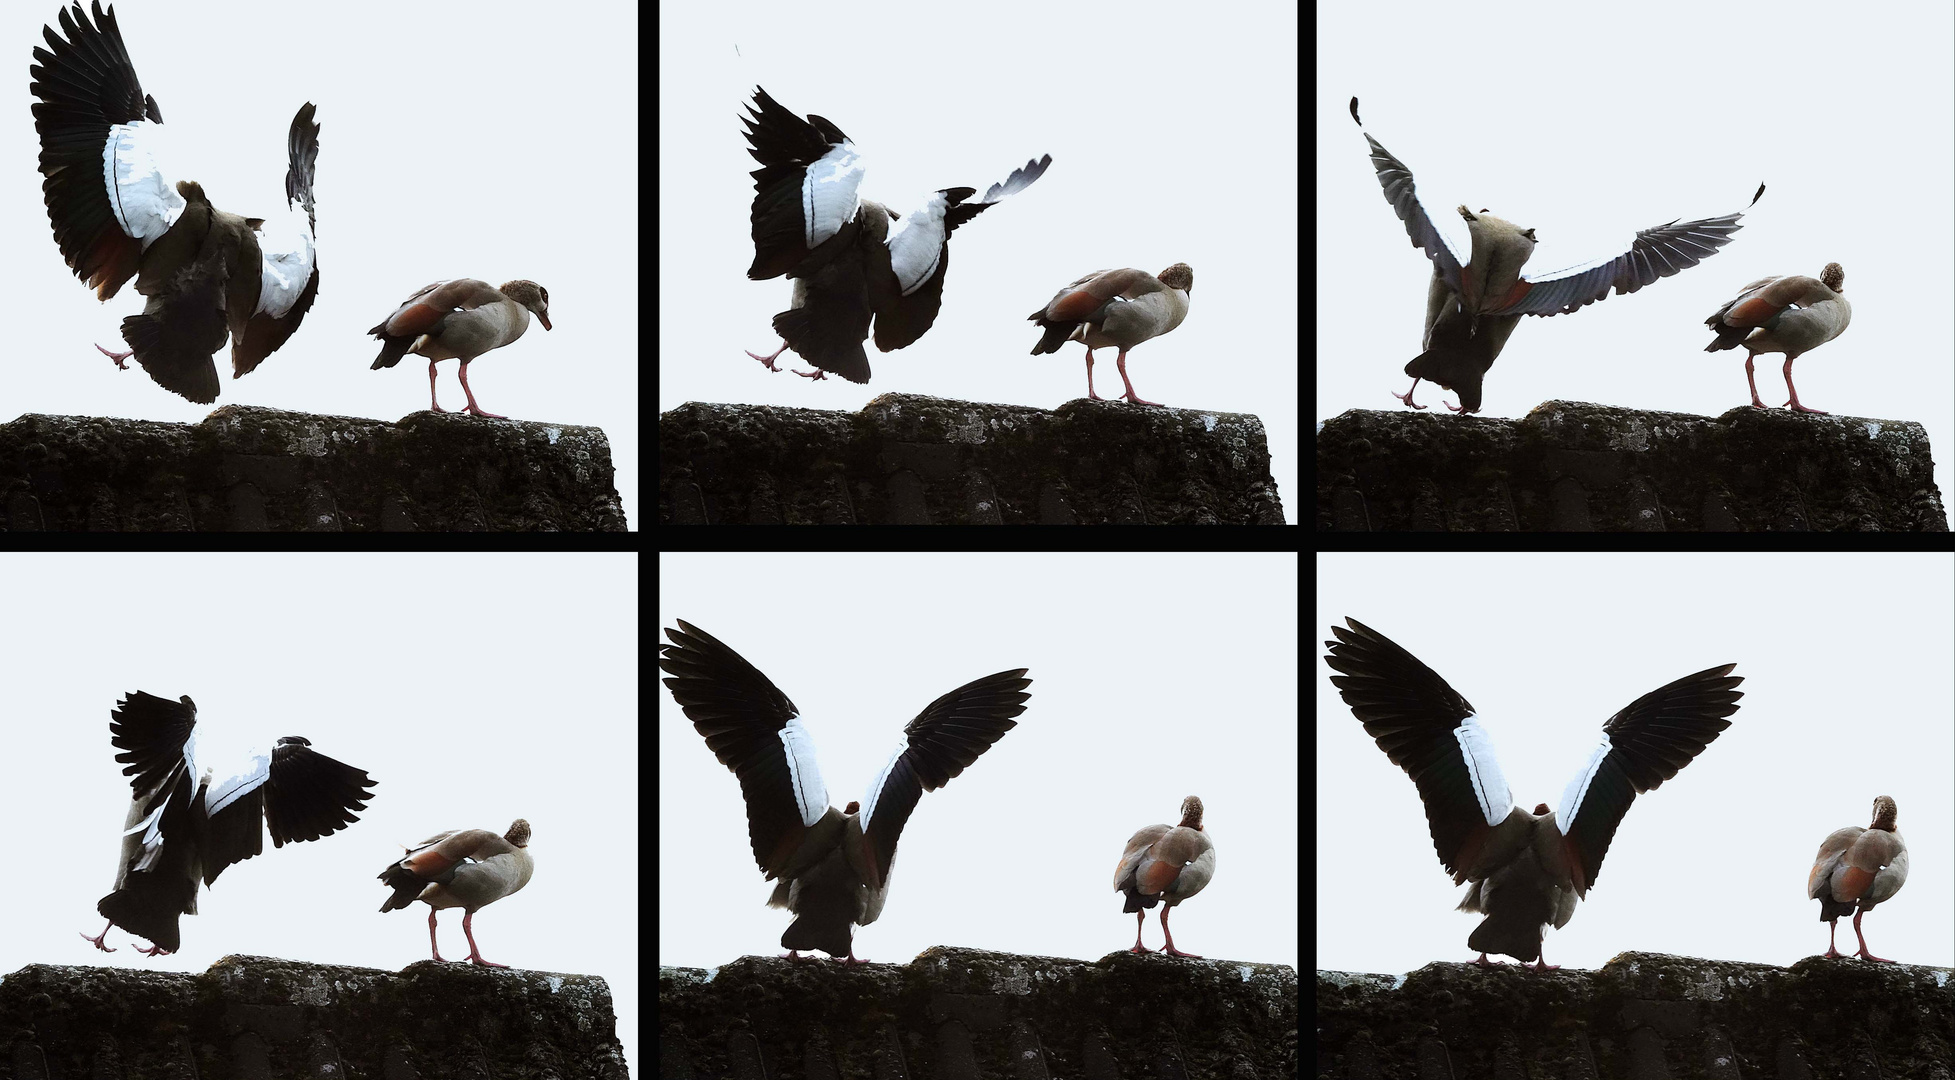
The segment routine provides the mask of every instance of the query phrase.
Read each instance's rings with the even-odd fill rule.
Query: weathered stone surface
[[[1253,415],[1077,399],[1053,410],[888,393],[856,413],[753,405],[688,403],[660,416],[660,524],[1284,524],[1262,421]]]
[[[1949,531],[1924,428],[1917,422],[1734,408],[1716,417],[1551,400],[1519,420],[1353,409],[1322,424],[1317,439],[1317,528],[1324,531]]]
[[[453,413],[416,412],[397,422],[226,405],[195,425],[130,419],[28,414],[0,427],[0,528],[16,531],[625,531],[609,444],[603,429],[532,421],[487,420]]]

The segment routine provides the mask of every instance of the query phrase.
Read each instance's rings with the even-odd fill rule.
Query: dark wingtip
[[[1755,205],[1758,200],[1762,197],[1766,189],[1766,184],[1762,181],[1750,205],[1746,208],[1749,209],[1751,205]]]
[[[1362,122],[1359,116],[1358,103],[1358,99],[1355,95],[1351,98],[1350,105],[1350,112],[1356,122],[1362,127]]]

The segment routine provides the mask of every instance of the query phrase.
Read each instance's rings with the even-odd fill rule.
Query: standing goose
[[[290,339],[318,293],[313,187],[320,129],[309,101],[298,110],[288,130],[287,205],[266,218],[247,218],[216,209],[198,181],[168,181],[174,165],[158,156],[163,143],[160,112],[154,97],[144,94],[112,13],[95,0],[93,23],[79,4],[59,15],[66,41],[44,27],[47,49],[35,47],[31,75],[46,206],[55,238],[70,269],[106,302],[132,277],[147,302],[142,313],[126,317],[120,326],[128,351],[100,350],[123,368],[132,354],[157,384],[198,404],[216,401],[221,384],[212,356],[230,338],[234,379],[248,373]]]
[[[435,933],[438,910],[460,906],[465,911],[463,929],[471,947],[470,962],[479,966],[508,967],[482,958],[472,935],[472,915],[481,908],[523,889],[532,876],[534,865],[528,846],[531,835],[530,823],[519,817],[503,836],[484,829],[443,832],[409,849],[405,857],[387,866],[378,878],[394,891],[379,910],[383,913],[404,908],[418,900],[429,904],[429,930],[433,960],[441,962]]]
[[[1883,794],[1873,802],[1873,821],[1868,829],[1851,826],[1834,831],[1822,842],[1809,876],[1808,896],[1821,902],[1820,919],[1829,923],[1829,946],[1825,958],[1842,958],[1834,943],[1837,919],[1851,912],[1861,959],[1880,962],[1895,962],[1870,954],[1861,931],[1861,916],[1896,894],[1905,882],[1908,871],[1907,847],[1896,829],[1897,807],[1895,800]]]
[[[1543,926],[1563,927],[1596,879],[1616,828],[1636,795],[1672,778],[1727,727],[1740,697],[1733,663],[1701,671],[1645,694],[1607,720],[1588,760],[1567,787],[1555,812],[1539,803],[1531,814],[1514,804],[1487,735],[1470,704],[1415,656],[1356,620],[1347,618],[1350,629],[1334,626],[1326,663],[1340,674],[1330,680],[1382,750],[1414,780],[1423,801],[1435,850],[1456,884],[1472,883],[1459,909],[1487,915],[1469,936],[1468,947],[1482,953],[1477,963],[1488,965],[1487,952],[1502,953],[1550,970],[1541,957]]]
[[[112,713],[111,738],[134,792],[123,830],[116,887],[98,903],[98,912],[110,923],[153,944],[136,950],[151,955],[173,953],[180,947],[179,916],[195,913],[199,880],[210,886],[229,865],[262,854],[261,817],[275,845],[321,839],[350,825],[371,798],[372,781],[365,772],[311,750],[309,740],[296,736],[281,737],[270,751],[254,748],[230,759],[200,760],[195,704],[187,695],[172,701],[143,692],[126,695]],[[81,935],[105,953],[115,951],[104,944],[107,926],[99,936]]]
[[[1176,329],[1187,316],[1192,285],[1192,268],[1179,262],[1162,271],[1158,277],[1133,268],[1099,271],[1079,279],[1057,293],[1047,305],[1027,317],[1045,330],[1030,354],[1056,353],[1067,340],[1085,343],[1089,398],[1100,401],[1092,382],[1093,350],[1102,347],[1118,347],[1117,366],[1125,387],[1124,400],[1138,404],[1159,405],[1137,397],[1125,370],[1126,355],[1133,346]]]
[[[717,757],[738,777],[746,805],[753,856],[768,880],[780,879],[768,903],[796,914],[780,941],[792,957],[801,950],[822,950],[853,965],[852,926],[875,922],[886,900],[898,838],[924,790],[936,790],[961,773],[1014,726],[1028,699],[1026,669],[1007,670],[966,684],[929,703],[905,728],[904,736],[862,799],[839,811],[831,806],[817,767],[810,738],[793,703],[765,675],[716,638],[681,620],[661,650],[660,667],[672,677],[662,680]]]
[[[1743,213],[1661,225],[1639,231],[1629,250],[1615,257],[1570,267],[1536,278],[1519,273],[1536,246],[1535,230],[1459,205],[1470,236],[1470,257],[1462,260],[1417,200],[1411,170],[1366,132],[1374,168],[1386,198],[1405,225],[1411,240],[1433,263],[1422,352],[1404,370],[1415,381],[1405,394],[1393,394],[1410,407],[1424,409],[1410,399],[1420,378],[1457,392],[1462,403],[1452,411],[1475,413],[1482,405],[1482,379],[1523,315],[1550,316],[1572,312],[1608,297],[1610,288],[1625,295],[1701,262],[1729,242]],[[1362,128],[1355,96],[1349,109]],[[1763,196],[1762,183],[1752,202]]]
[[[524,335],[532,312],[547,331],[551,330],[548,291],[533,281],[521,280],[506,281],[499,290],[478,279],[458,279],[435,282],[416,291],[390,316],[367,333],[381,340],[384,346],[369,370],[395,366],[409,351],[428,358],[432,412],[442,412],[435,390],[436,364],[442,359],[460,358],[459,376],[468,401],[466,413],[489,418],[507,418],[481,410],[473,396],[466,375],[468,364],[482,354],[512,343]]]
[[[1137,915],[1137,938],[1130,952],[1147,953],[1140,940],[1146,909],[1164,901],[1160,919],[1166,943],[1161,951],[1177,957],[1202,958],[1175,949],[1168,927],[1168,913],[1172,907],[1201,891],[1213,876],[1216,860],[1215,847],[1202,826],[1203,804],[1197,796],[1189,795],[1182,801],[1182,820],[1178,826],[1159,824],[1140,829],[1131,837],[1116,870],[1114,889],[1127,894],[1123,912]]]
[[[1705,352],[1725,350],[1742,345],[1747,349],[1746,371],[1754,408],[1766,408],[1756,390],[1752,366],[1757,354],[1778,352],[1787,355],[1782,370],[1790,395],[1789,407],[1795,411],[1826,415],[1825,411],[1808,408],[1800,403],[1790,374],[1793,362],[1800,355],[1841,335],[1851,320],[1851,307],[1843,295],[1843,267],[1834,261],[1823,268],[1821,279],[1797,275],[1761,279],[1745,285],[1738,295],[1705,320],[1717,335]]]
[[[746,134],[751,154],[763,167],[752,172],[755,189],[750,221],[756,256],[747,274],[754,281],[786,276],[794,280],[791,307],[772,318],[783,345],[767,357],[747,352],[772,370],[782,351],[793,349],[817,369],[804,376],[819,380],[831,372],[851,382],[867,383],[871,370],[862,343],[869,337],[872,318],[877,349],[886,353],[911,345],[931,328],[941,306],[950,233],[999,201],[1032,185],[1050,165],[1050,155],[1029,162],[975,200],[971,186],[937,190],[906,218],[856,194],[866,171],[853,143],[835,124],[815,114],[803,120],[756,87]]]

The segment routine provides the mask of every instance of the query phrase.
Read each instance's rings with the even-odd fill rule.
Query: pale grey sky
[[[853,411],[888,391],[1051,408],[1086,395],[1084,348],[1074,343],[1055,355],[1030,356],[1039,332],[1026,318],[1066,284],[1099,269],[1132,266],[1154,273],[1182,261],[1196,272],[1188,317],[1174,332],[1133,349],[1127,370],[1140,397],[1176,406],[1258,414],[1268,428],[1273,472],[1292,523],[1298,499],[1296,204],[1297,165],[1295,8],[1191,11],[1184,5],[1144,0],[1111,11],[1015,2],[972,11],[871,2],[847,10],[779,3],[666,5],[660,10],[661,298],[674,316],[659,322],[659,409],[691,401],[754,403]],[[790,281],[748,281],[753,160],[740,119],[756,84],[797,115],[818,114],[840,126],[864,157],[863,195],[906,215],[936,189],[962,185],[984,190],[1043,153],[1054,159],[1045,176],[953,233],[942,310],[931,331],[910,347],[888,354],[869,348],[872,379],[865,385],[769,373],[742,350],[770,353],[780,344],[770,320],[790,305]],[[1121,387],[1111,350],[1096,353],[1095,388]]]
[[[618,855],[638,850],[636,557],[616,555],[14,555],[0,556],[0,574],[11,584],[0,650],[7,658],[10,781],[0,792],[0,817],[19,826],[10,831],[10,860],[35,872],[0,894],[0,979],[30,962],[200,973],[229,953],[396,970],[429,958],[425,905],[379,914],[387,889],[375,878],[407,846],[448,828],[506,829],[517,816],[531,821],[535,874],[523,890],[478,911],[473,929],[484,956],[517,970],[599,975],[610,983],[627,1058],[639,1069],[638,868]],[[137,690],[196,701],[200,735],[306,736],[314,750],[364,770],[376,781],[372,799],[354,824],[322,840],[288,844],[229,867],[181,921],[182,950],[154,958],[133,951],[128,933],[111,929],[105,955],[76,936],[103,930],[95,904],[113,888],[130,787],[110,741],[109,713],[124,695]],[[468,956],[459,911],[439,916],[444,957]],[[613,866],[596,887],[590,868]]]
[[[1454,911],[1465,889],[1453,886],[1435,852],[1416,786],[1376,745],[1337,693],[1323,658],[1331,626],[1353,616],[1414,654],[1475,706],[1517,804],[1557,803],[1614,713],[1651,689],[1706,668],[1734,662],[1743,697],[1729,727],[1673,779],[1637,797],[1619,826],[1593,885],[1566,927],[1546,933],[1547,962],[1593,970],[1625,950],[1784,965],[1825,951],[1828,930],[1804,890],[1819,843],[1838,827],[1868,825],[1875,795],[1892,795],[1911,854],[1910,878],[1897,896],[1865,916],[1862,927],[1876,956],[1945,967],[1955,964],[1955,939],[1948,916],[1955,887],[1955,805],[1947,782],[1955,752],[1950,658],[1955,652],[1955,558],[1948,555],[1456,555],[1319,555],[1316,615],[1307,637],[1317,714],[1317,965],[1321,969],[1406,973],[1433,961],[1472,961],[1466,941],[1480,917]],[[1849,920],[1841,920],[1842,951],[1857,949]],[[1436,602],[1440,591],[1472,597],[1468,604]]]
[[[419,287],[443,278],[534,279],[551,292],[552,332],[533,322],[523,338],[470,364],[470,382],[483,409],[513,418],[603,427],[610,439],[624,508],[635,528],[639,520],[637,180],[637,9],[629,5],[554,5],[485,0],[459,18],[452,7],[357,0],[323,7],[199,0],[164,5],[127,0],[113,9],[144,91],[157,99],[186,178],[200,180],[217,208],[249,216],[284,207],[285,135],[297,107],[312,100],[321,129],[317,177],[318,298],[294,337],[248,376],[231,379],[228,346],[219,353],[222,393],[214,405],[195,404],[157,386],[136,365],[119,372],[93,345],[120,348],[119,321],[144,306],[132,283],[105,304],[71,274],[55,244],[42,199],[28,70],[44,24],[58,26],[59,2],[5,5],[0,32],[18,66],[16,99],[0,124],[10,167],[0,170],[0,199],[15,209],[0,226],[11,298],[15,358],[0,397],[0,422],[24,413],[112,416],[194,423],[222,404],[243,404],[395,421],[429,405],[425,362],[411,356],[393,369],[368,370],[380,346],[365,334]],[[464,402],[454,360],[439,364],[439,398],[451,410]]]
[[[1412,170],[1426,211],[1465,242],[1454,207],[1463,203],[1536,229],[1540,243],[1526,270],[1543,273],[1625,251],[1640,228],[1743,210],[1762,180],[1769,188],[1729,244],[1695,268],[1564,316],[1524,318],[1487,377],[1484,416],[1519,417],[1544,400],[1563,399],[1712,415],[1749,403],[1742,350],[1706,354],[1705,318],[1755,278],[1818,273],[1829,260],[1843,263],[1854,319],[1843,335],[1797,360],[1792,370],[1803,404],[1839,415],[1920,421],[1936,448],[1935,477],[1946,501],[1955,472],[1955,373],[1946,344],[1917,315],[1945,308],[1955,280],[1947,246],[1955,233],[1955,76],[1947,58],[1955,17],[1948,5],[1844,6],[1797,0],[1760,19],[1752,8],[1668,1],[1630,6],[1484,5],[1464,20],[1448,5],[1328,5],[1318,9],[1316,124],[1319,305],[1318,420],[1352,409],[1404,409],[1388,395],[1412,384],[1402,369],[1420,350],[1429,266],[1384,198],[1348,100],[1359,96],[1366,130]],[[1786,401],[1780,354],[1758,359],[1759,395],[1774,408]],[[1417,400],[1443,413],[1439,389],[1421,382]]]
[[[821,555],[817,574],[803,555],[662,555],[657,639],[680,618],[717,637],[766,674],[801,710],[833,805],[859,800],[915,715],[940,694],[1001,669],[1028,668],[1030,700],[1014,727],[957,778],[921,799],[903,831],[882,917],[855,933],[857,958],[899,964],[936,945],[1095,960],[1133,945],[1135,922],[1112,883],[1128,837],[1144,826],[1175,821],[1184,795],[1202,796],[1218,862],[1212,882],[1168,917],[1178,949],[1211,958],[1295,965],[1297,948],[1293,826],[1297,818],[1295,557],[1291,555]],[[711,968],[745,955],[776,956],[791,914],[765,905],[773,886],[754,864],[739,784],[658,684],[661,858],[675,878],[660,893],[659,963]],[[1158,907],[1148,913],[1145,944],[1161,947]]]

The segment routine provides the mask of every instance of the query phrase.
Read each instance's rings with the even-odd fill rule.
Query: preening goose
[[[234,379],[251,371],[289,339],[314,301],[318,289],[313,192],[319,130],[310,101],[300,107],[288,130],[287,206],[264,218],[247,218],[216,209],[199,182],[167,179],[180,165],[162,159],[161,113],[153,96],[144,95],[113,15],[95,0],[93,23],[79,5],[59,15],[66,41],[44,27],[48,49],[35,48],[32,87],[45,201],[56,241],[70,269],[107,301],[134,275],[145,309],[121,322],[127,351],[100,349],[121,367],[132,354],[157,384],[194,402],[213,403],[221,387],[212,354],[231,338]]]
[[[1128,351],[1138,344],[1176,329],[1187,316],[1192,285],[1192,268],[1180,262],[1162,271],[1158,277],[1136,269],[1101,270],[1081,278],[1059,291],[1046,306],[1027,317],[1045,330],[1031,355],[1054,353],[1068,340],[1085,343],[1089,398],[1100,401],[1092,382],[1093,350],[1102,347],[1118,348],[1117,366],[1125,388],[1124,399],[1137,404],[1159,405],[1137,397],[1124,368]]]
[[[1795,411],[1826,415],[1824,411],[1805,407],[1799,402],[1790,372],[1797,357],[1841,335],[1851,320],[1851,306],[1842,294],[1844,272],[1839,262],[1827,263],[1819,279],[1798,275],[1766,278],[1746,284],[1740,294],[1705,320],[1717,335],[1705,351],[1721,351],[1742,345],[1747,351],[1746,369],[1753,407],[1766,408],[1757,393],[1753,373],[1754,357],[1761,353],[1784,353],[1783,373],[1790,395],[1789,406]]]
[[[405,908],[417,900],[429,904],[429,931],[433,960],[441,962],[435,933],[438,910],[460,906],[465,911],[463,927],[471,948],[470,962],[479,966],[508,967],[482,958],[472,935],[472,915],[479,909],[523,889],[532,876],[534,865],[528,846],[531,835],[530,823],[519,817],[502,836],[483,829],[442,832],[409,849],[405,857],[387,866],[378,878],[394,892],[379,909],[382,913]]]
[[[1161,923],[1166,943],[1161,951],[1174,956],[1201,958],[1175,949],[1168,927],[1168,910],[1202,890],[1213,876],[1216,860],[1215,847],[1202,825],[1204,806],[1199,798],[1190,794],[1182,802],[1180,825],[1158,824],[1141,829],[1130,838],[1116,870],[1114,889],[1127,895],[1123,912],[1137,915],[1137,938],[1130,952],[1148,952],[1140,941],[1146,909],[1162,902]]]
[[[1393,394],[1410,407],[1424,409],[1410,399],[1420,378],[1456,391],[1462,404],[1453,411],[1477,412],[1482,404],[1482,380],[1523,315],[1551,316],[1576,311],[1611,294],[1629,294],[1702,261],[1731,240],[1743,212],[1690,221],[1675,221],[1639,231],[1628,252],[1535,277],[1519,273],[1536,246],[1535,230],[1459,206],[1470,235],[1470,256],[1462,259],[1429,217],[1417,197],[1410,169],[1366,132],[1377,179],[1412,240],[1433,263],[1422,351],[1404,370],[1415,381],[1405,394]],[[1355,96],[1349,109],[1362,128]],[[1751,203],[1763,195],[1762,183]]]
[[[1851,826],[1836,830],[1823,841],[1809,875],[1809,898],[1821,901],[1820,920],[1829,922],[1829,945],[1825,958],[1841,958],[1834,942],[1837,918],[1853,912],[1853,929],[1860,944],[1857,956],[1871,961],[1894,962],[1871,954],[1860,929],[1862,916],[1897,893],[1905,882],[1908,871],[1907,847],[1896,829],[1897,807],[1895,800],[1883,794],[1874,800],[1872,824],[1867,829]]]
[[[974,187],[941,188],[905,217],[856,195],[865,170],[854,145],[836,125],[816,114],[801,119],[756,87],[746,137],[761,168],[752,172],[756,191],[750,216],[756,256],[747,276],[759,281],[785,275],[795,281],[791,308],[774,316],[773,325],[784,344],[769,356],[747,353],[773,370],[781,352],[791,348],[817,369],[805,376],[820,379],[830,372],[852,382],[867,383],[871,372],[863,345],[873,321],[876,347],[885,353],[911,345],[932,327],[941,305],[950,233],[1002,199],[1032,185],[1051,164],[1050,154],[1028,163],[976,200]]]
[[[195,704],[187,695],[173,701],[138,691],[125,697],[112,713],[111,736],[134,793],[125,821],[115,890],[100,901],[97,911],[113,925],[153,942],[138,951],[154,955],[179,949],[179,915],[195,913],[199,880],[210,886],[227,866],[262,853],[261,816],[275,845],[323,838],[351,824],[370,799],[374,783],[365,772],[311,750],[309,740],[295,736],[282,737],[269,752],[254,749],[237,761],[200,761]],[[83,938],[108,953],[104,932]]]
[[[1340,694],[1382,750],[1414,780],[1423,801],[1435,850],[1456,884],[1472,883],[1459,909],[1487,915],[1467,939],[1485,965],[1490,951],[1551,968],[1541,957],[1543,926],[1564,927],[1596,878],[1616,828],[1635,796],[1673,777],[1726,728],[1741,696],[1733,663],[1711,668],[1669,683],[1635,700],[1604,723],[1599,743],[1564,792],[1555,812],[1539,803],[1531,814],[1515,804],[1473,707],[1442,678],[1403,648],[1356,620],[1347,618],[1349,629],[1333,626],[1327,661]]]
[[[478,279],[456,279],[434,282],[416,291],[388,318],[367,333],[381,340],[384,346],[369,370],[395,366],[409,351],[429,359],[431,411],[442,412],[435,389],[436,363],[443,359],[460,358],[459,375],[467,400],[466,413],[491,418],[507,418],[481,410],[473,396],[466,375],[469,363],[482,354],[512,343],[524,335],[532,312],[547,331],[551,330],[548,291],[532,280],[507,281],[498,289]]]
[[[721,641],[681,620],[659,657],[665,685],[720,761],[737,775],[746,804],[753,855],[767,879],[779,879],[768,906],[788,908],[796,917],[780,940],[792,957],[801,950],[822,950],[853,965],[852,926],[875,922],[886,900],[898,838],[923,792],[941,787],[969,766],[1012,727],[1028,699],[1026,669],[1008,670],[965,684],[930,703],[905,728],[903,738],[860,801],[838,811],[831,806],[814,759],[812,742],[795,705],[762,673]]]

